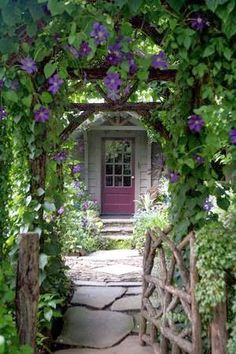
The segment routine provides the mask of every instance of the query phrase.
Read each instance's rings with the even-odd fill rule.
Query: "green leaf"
[[[217,204],[220,208],[224,210],[228,210],[229,206],[230,206],[230,202],[226,197],[224,198],[218,197],[217,200]]]
[[[46,78],[48,78],[55,72],[57,68],[57,64],[56,63],[52,63],[51,62],[47,63],[44,67],[44,73]]]
[[[132,13],[136,13],[138,11],[142,4],[143,0],[129,0],[128,4],[129,8]]]
[[[208,47],[205,48],[205,49],[202,56],[205,57],[207,57],[211,55],[215,52],[215,43],[210,44]]]
[[[52,15],[53,16],[62,14],[65,10],[66,6],[64,2],[65,1],[53,0],[49,0],[48,3],[48,7]]]
[[[45,200],[44,205],[45,210],[53,212],[56,211],[56,208],[54,203],[51,203],[46,201]]]
[[[7,6],[7,5],[9,1],[10,0],[0,0],[0,9],[2,9]]]
[[[39,267],[41,270],[45,270],[44,269],[48,262],[48,256],[46,254],[42,253],[41,255],[40,253],[39,260]]]
[[[22,100],[22,102],[25,106],[30,107],[32,102],[32,95],[31,95],[24,97]]]
[[[167,2],[172,8],[173,9],[177,12],[179,12],[181,8],[184,4],[187,1],[185,0],[167,0]]]
[[[227,0],[206,0],[206,3],[208,7],[211,11],[215,12],[215,11],[219,5],[221,5],[229,1]]]
[[[29,205],[32,199],[32,196],[28,196],[26,199],[26,204],[25,202],[26,206],[30,206]]]
[[[42,196],[45,192],[43,188],[38,188],[37,190],[37,194],[38,196]]]
[[[54,310],[50,309],[46,311],[45,310],[44,315],[45,319],[49,322],[51,322],[51,320],[53,315],[53,311]]]
[[[44,91],[41,96],[41,99],[42,103],[47,104],[52,102],[53,100],[52,96],[49,92],[45,91]]]
[[[4,95],[7,100],[17,103],[15,102],[18,102],[18,96],[16,92],[14,91],[7,91]]]

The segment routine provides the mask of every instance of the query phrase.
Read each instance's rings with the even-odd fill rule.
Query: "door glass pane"
[[[113,173],[113,165],[109,164],[107,164],[106,167],[106,174],[108,175],[112,175]]]
[[[131,161],[131,155],[127,154],[125,154],[124,157],[124,163],[130,163]]]
[[[118,163],[122,163],[122,153],[117,153],[116,157],[115,158],[115,162]]]
[[[124,169],[123,174],[126,175],[131,175],[131,170],[130,165],[124,165]]]
[[[129,176],[124,176],[123,179],[123,185],[127,187],[131,186],[131,177]]]
[[[106,176],[106,186],[113,186],[113,176]]]
[[[122,175],[122,165],[115,165],[115,174],[118,175]]]
[[[115,186],[122,186],[122,176],[115,176]]]

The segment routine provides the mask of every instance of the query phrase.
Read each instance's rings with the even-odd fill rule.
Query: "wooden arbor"
[[[196,261],[193,249],[194,245],[194,232],[189,233],[177,246],[170,238],[171,227],[163,231],[156,227],[156,230],[147,232],[143,264],[144,269],[143,280],[143,292],[141,313],[140,336],[141,344],[150,344],[153,348],[155,354],[166,354],[168,353],[177,354],[183,353],[202,354],[201,326],[201,322],[195,295],[195,290],[197,279]],[[153,296],[158,295],[159,303],[158,307],[153,305]],[[147,321],[151,324],[150,334],[148,334],[147,327]],[[158,271],[155,271],[155,260],[157,260]],[[189,251],[189,261],[184,257]]]

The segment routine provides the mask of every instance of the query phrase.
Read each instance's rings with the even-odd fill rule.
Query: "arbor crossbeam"
[[[143,111],[149,111],[155,109],[161,108],[162,104],[158,102],[145,102],[127,103],[123,103],[116,102],[112,103],[71,103],[67,108],[75,111],[81,111],[85,112],[86,111],[99,112],[104,111],[102,112],[109,111],[134,111],[138,112]]]

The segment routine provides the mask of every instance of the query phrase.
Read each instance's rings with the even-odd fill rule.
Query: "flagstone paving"
[[[62,332],[57,339],[57,343],[62,345],[77,347],[69,349],[56,351],[57,354],[153,354],[151,347],[141,347],[138,341],[138,334],[140,314],[142,285],[141,281],[142,277],[142,258],[136,250],[112,250],[110,251],[99,251],[85,257],[66,257],[66,262],[69,267],[68,273],[74,283],[74,293],[71,303],[64,316],[64,324]]]

